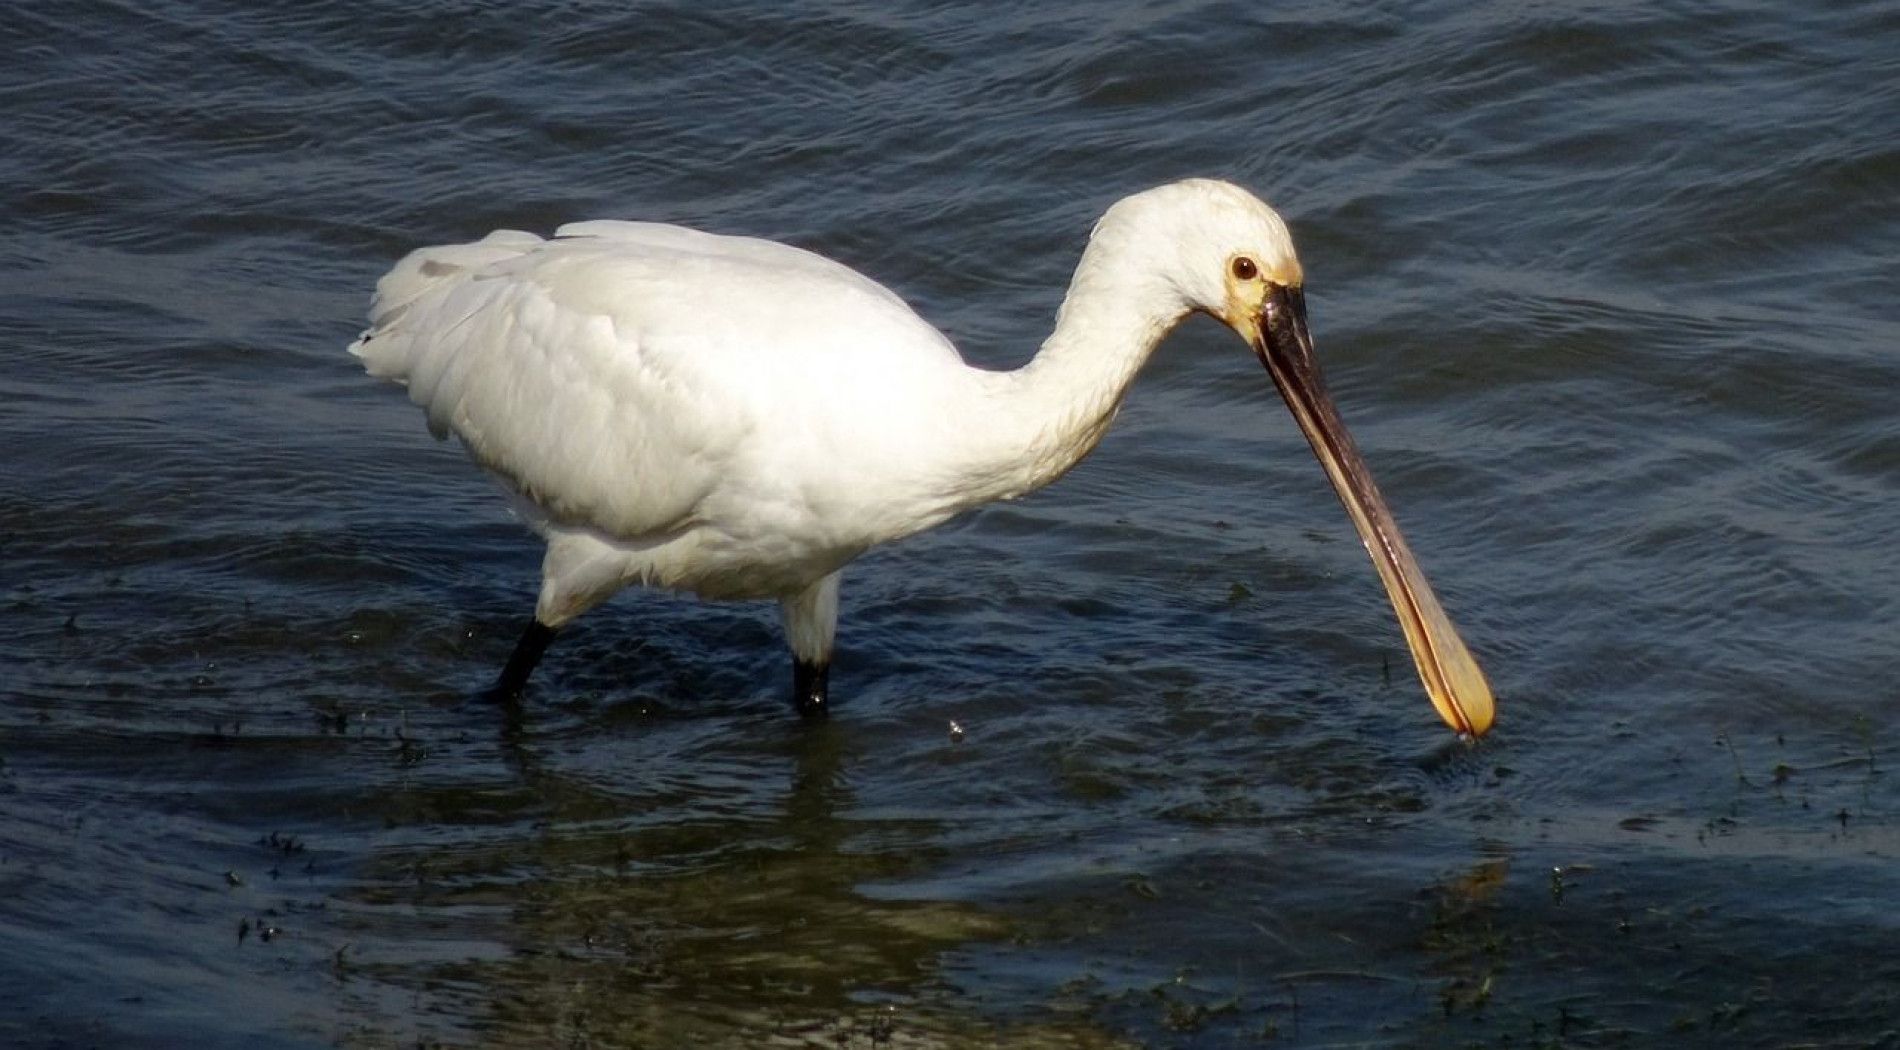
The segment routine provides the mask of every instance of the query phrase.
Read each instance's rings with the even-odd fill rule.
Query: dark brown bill
[[[1391,600],[1429,697],[1443,720],[1459,733],[1480,736],[1493,724],[1495,703],[1488,682],[1441,606],[1405,542],[1362,457],[1324,387],[1314,354],[1301,288],[1274,287],[1265,302],[1254,347],[1326,471],[1368,551]]]

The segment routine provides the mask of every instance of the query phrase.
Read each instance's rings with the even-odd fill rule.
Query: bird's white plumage
[[[353,348],[372,374],[405,382],[438,436],[454,432],[479,462],[521,494],[536,526],[553,535],[575,531],[627,549],[619,571],[600,566],[583,590],[595,590],[614,576],[721,596],[773,596],[822,576],[902,522],[846,509],[878,494],[880,479],[902,468],[906,445],[931,440],[950,418],[942,413],[904,414],[955,390],[968,371],[950,344],[891,293],[839,264],[788,246],[655,224],[594,222],[564,226],[552,240],[506,231],[471,245],[422,249],[380,283],[371,328]],[[854,428],[884,420],[884,438],[867,444]],[[595,549],[587,560],[613,560]]]
[[[1284,227],[1269,209],[1238,187],[1195,179],[1124,199],[1096,227],[1052,336],[1032,363],[1011,373],[968,367],[947,340],[886,288],[835,262],[787,245],[650,223],[598,221],[565,225],[551,238],[501,230],[476,243],[418,249],[379,282],[369,328],[351,348],[373,375],[405,383],[439,437],[453,431],[476,460],[517,492],[528,519],[550,541],[538,618],[555,627],[630,582],[670,587],[713,597],[779,597],[796,651],[829,655],[839,567],[870,546],[914,532],[987,500],[1016,496],[1060,475],[1099,441],[1133,375],[1166,331],[1190,309],[1220,312],[1225,258],[1236,249],[1297,267]]]

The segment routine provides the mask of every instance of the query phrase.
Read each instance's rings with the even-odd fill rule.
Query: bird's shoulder
[[[768,275],[850,288],[906,306],[902,299],[882,285],[849,266],[810,250],[768,239],[717,233],[666,223],[606,219],[568,223],[558,228],[548,243],[552,252],[570,249],[622,260],[646,260],[665,265],[684,265],[704,275],[755,278]]]
[[[776,241],[714,233],[668,224],[614,220],[595,220],[565,225],[534,251],[489,266],[484,276],[526,284],[552,310],[609,318],[623,335],[648,353],[687,352],[702,354],[743,348],[746,353],[805,356],[917,354],[959,361],[952,345],[899,295],[853,268],[812,251]]]

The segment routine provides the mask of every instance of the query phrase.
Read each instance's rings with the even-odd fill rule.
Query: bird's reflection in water
[[[785,808],[786,827],[801,849],[837,853],[848,836],[846,825],[836,814],[848,811],[853,800],[846,768],[849,752],[847,727],[825,720],[804,723],[789,737],[795,766]]]
[[[803,849],[837,850],[848,834],[845,825],[834,816],[851,805],[846,766],[850,753],[848,731],[828,720],[809,720],[785,727],[786,750],[794,764],[784,810],[784,830]],[[492,705],[498,713],[500,750],[510,768],[529,787],[547,784],[550,778],[532,743],[530,717],[519,694],[489,689],[478,695],[478,702]]]
[[[394,983],[430,995],[481,1000],[457,1005],[448,1015],[488,1017],[500,1041],[576,1037],[644,1045],[720,1045],[762,1030],[844,1037],[890,1023],[889,1006],[867,1002],[866,995],[906,1003],[906,1024],[948,1033],[971,1023],[929,996],[941,985],[940,959],[953,946],[1006,935],[1001,920],[965,904],[880,898],[863,887],[918,875],[940,851],[937,821],[856,817],[851,775],[856,740],[849,719],[792,725],[777,720],[774,734],[730,734],[731,750],[694,748],[696,763],[666,752],[663,737],[684,727],[696,736],[706,727],[662,720],[634,729],[616,728],[615,752],[638,755],[644,739],[662,774],[630,764],[624,777],[577,774],[573,737],[538,731],[535,695],[526,701],[496,698],[500,750],[518,790],[438,786],[438,791],[507,798],[505,816],[470,805],[463,825],[438,819],[428,847],[380,861],[437,873],[433,885],[405,890],[393,901],[466,954],[384,971]]]

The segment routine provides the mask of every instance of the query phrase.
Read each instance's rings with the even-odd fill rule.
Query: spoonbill
[[[921,531],[987,502],[1016,498],[1057,480],[1100,442],[1137,373],[1169,331],[1191,312],[1211,315],[1233,329],[1266,367],[1349,513],[1392,602],[1428,696],[1441,718],[1460,734],[1484,734],[1495,709],[1488,683],[1424,577],[1323,385],[1307,323],[1301,264],[1281,216],[1249,192],[1226,182],[1194,178],[1122,198],[1094,226],[1050,335],[1032,360],[1014,371],[970,367],[946,338],[885,287],[837,262],[786,244],[646,222],[588,221],[561,226],[551,238],[503,229],[475,242],[417,249],[378,282],[367,329],[350,348],[371,375],[404,384],[438,439],[454,432],[472,457],[511,491],[520,514],[547,542],[536,610],[495,684],[498,693],[517,696],[558,630],[623,587],[639,584],[723,599],[777,598],[793,659],[793,703],[807,717],[825,714],[842,568],[867,549]]]

